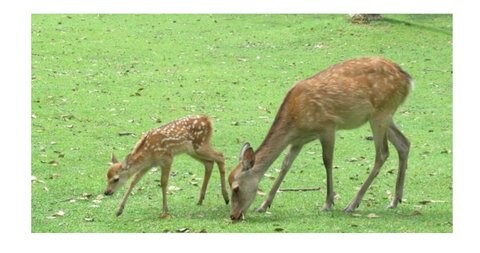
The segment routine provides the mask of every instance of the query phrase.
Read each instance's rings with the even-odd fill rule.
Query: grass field
[[[346,15],[73,15],[32,15],[32,21],[31,174],[32,232],[364,232],[452,232],[452,15],[388,15],[382,20],[362,25],[349,23]],[[112,152],[123,158],[132,148],[143,132],[180,117],[195,114],[208,114],[214,121],[213,145],[224,153],[228,172],[236,164],[241,146],[247,140],[256,148],[263,139],[287,90],[297,81],[310,76],[334,63],[354,57],[371,55],[383,56],[398,63],[415,78],[416,88],[395,115],[396,122],[412,143],[403,202],[395,211],[385,209],[394,188],[398,160],[392,146],[390,158],[366,194],[360,207],[353,215],[342,212],[370,171],[374,160],[373,142],[367,139],[371,134],[368,125],[352,131],[338,131],[334,164],[334,182],[337,195],[333,212],[320,212],[325,199],[325,177],[319,142],[313,142],[305,147],[293,165],[281,188],[305,188],[320,187],[319,191],[278,193],[269,212],[262,214],[250,211],[245,221],[231,225],[228,217],[229,209],[221,197],[218,172],[214,171],[203,206],[196,206],[204,166],[185,155],[175,159],[170,180],[169,208],[172,218],[160,219],[161,206],[160,171],[153,170],[144,177],[130,198],[122,216],[115,218],[115,212],[125,188],[112,197],[101,198],[106,182],[106,173]],[[263,191],[269,192],[282,158],[269,169],[260,186]],[[264,196],[257,196],[251,210],[260,204]],[[118,132],[131,132],[135,135],[119,136]]]

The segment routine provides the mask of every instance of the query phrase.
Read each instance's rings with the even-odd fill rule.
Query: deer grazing
[[[396,64],[382,58],[366,57],[346,61],[332,66],[307,79],[300,81],[288,91],[269,131],[259,148],[254,152],[248,143],[244,145],[240,153],[240,161],[228,177],[232,193],[230,219],[235,220],[242,219],[256,195],[259,182],[267,170],[285,148],[289,147],[288,153],[283,161],[279,174],[266,198],[257,211],[263,212],[270,207],[277,191],[292,163],[306,143],[319,139],[322,147],[323,162],[325,167],[327,184],[326,201],[322,210],[326,211],[331,210],[334,200],[332,166],[336,129],[354,129],[369,121],[372,130],[375,149],[375,162],[372,170],[354,198],[343,211],[350,212],[358,207],[365,193],[389,155],[387,140],[391,142],[398,152],[399,164],[395,194],[389,206],[394,209],[400,201],[401,203],[410,143],[393,122],[393,116],[398,107],[406,98],[413,85],[412,78]]]
[[[226,190],[225,180],[224,161],[223,154],[215,151],[210,142],[211,136],[213,131],[211,122],[209,118],[205,116],[192,116],[177,120],[147,132],[138,142],[133,150],[125,158],[121,164],[112,154],[112,163],[107,175],[107,187],[103,194],[107,195],[111,195],[123,185],[129,178],[133,176],[130,185],[123,198],[116,213],[117,217],[122,214],[126,202],[133,188],[145,174],[148,171],[153,167],[159,166],[161,169],[161,183],[163,207],[161,217],[168,217],[167,194],[167,184],[173,159],[177,154],[185,153],[204,164],[205,168],[205,172],[198,205],[202,204],[214,164],[216,163],[220,171],[221,187],[222,195],[227,205],[229,201],[228,194]]]

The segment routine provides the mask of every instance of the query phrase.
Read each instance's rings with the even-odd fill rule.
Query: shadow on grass
[[[413,28],[439,33],[447,35],[452,35],[452,30],[450,29],[441,29],[439,28],[422,25],[417,24],[401,20],[399,20],[387,17],[385,17],[378,21],[380,22],[384,22],[389,23],[395,25],[402,25],[409,26]]]

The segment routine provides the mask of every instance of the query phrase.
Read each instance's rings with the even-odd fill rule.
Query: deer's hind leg
[[[202,145],[197,149],[195,150],[195,154],[191,155],[195,158],[203,162],[205,166],[205,176],[204,181],[202,185],[202,189],[201,196],[203,191],[203,198],[205,195],[205,193],[211,173],[213,166],[213,162],[215,162],[219,168],[220,176],[221,189],[222,195],[226,204],[228,204],[229,200],[228,193],[226,189],[225,176],[225,166],[223,154],[214,150],[209,143]],[[201,202],[199,199],[199,205]]]
[[[164,163],[160,165],[161,169],[161,178],[162,198],[162,212],[160,216],[160,218],[165,218],[169,217],[168,211],[167,196],[167,189],[168,181],[172,163],[173,161],[173,157],[171,156],[164,159]]]
[[[370,123],[372,130],[375,147],[375,162],[373,168],[365,182],[364,182],[354,198],[350,203],[344,210],[346,212],[351,212],[355,210],[359,205],[365,193],[379,172],[384,163],[387,159],[389,155],[388,149],[387,134],[387,130],[391,122],[391,116],[388,114],[380,114],[375,116],[370,119]]]
[[[410,147],[410,143],[409,141],[396,126],[392,121],[387,133],[388,140],[393,144],[396,149],[398,153],[399,161],[399,165],[397,178],[396,183],[395,195],[392,201],[389,206],[389,208],[394,208],[402,201],[403,191],[405,176],[408,164],[408,156]]]

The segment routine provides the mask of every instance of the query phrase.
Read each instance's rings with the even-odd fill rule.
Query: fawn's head
[[[242,148],[240,154],[239,164],[234,168],[229,176],[229,182],[232,194],[231,201],[231,207],[230,218],[233,220],[238,220],[244,217],[244,215],[255,198],[257,191],[259,180],[259,178],[253,175],[254,171],[251,170],[255,163],[255,153],[247,142]]]
[[[112,154],[111,163],[111,165],[108,171],[107,176],[107,187],[104,192],[105,195],[111,195],[122,186],[123,186],[128,179],[128,171],[125,163],[120,163],[115,156],[115,155]]]

